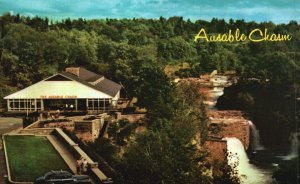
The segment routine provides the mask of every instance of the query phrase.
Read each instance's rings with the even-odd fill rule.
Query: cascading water
[[[235,138],[223,138],[227,140],[228,159],[228,163],[231,167],[235,168],[241,180],[241,183],[246,184],[266,184],[273,183],[272,175],[273,171],[271,169],[262,167],[260,169],[256,161],[257,166],[253,164],[250,164],[249,159],[246,153],[243,145],[239,139]],[[230,81],[226,78],[218,77],[216,80],[212,81],[212,86],[209,87],[209,90],[203,90],[207,98],[205,102],[204,102],[207,106],[209,111],[218,111],[215,106],[216,103],[219,97],[223,95],[225,86],[230,86],[232,81]],[[259,132],[251,121],[249,121],[249,126],[251,127],[252,137],[250,143],[253,150],[264,150],[265,148],[261,145],[260,140]],[[259,155],[258,151],[255,156]],[[233,165],[237,165],[236,167]],[[210,118],[213,119],[213,117]]]
[[[257,168],[253,165],[249,163],[249,160],[247,155],[244,149],[244,147],[242,143],[239,139],[235,138],[223,138],[227,141],[228,159],[228,164],[232,167],[234,167],[237,163],[236,169],[238,173],[239,176],[244,184],[256,184],[260,183],[261,184],[268,183],[270,182],[270,178],[265,175],[262,170],[261,170]]]
[[[298,155],[298,149],[299,149],[298,145],[299,147],[298,143],[298,139],[299,131],[297,134],[297,132],[295,133],[291,133],[290,138],[290,144],[291,142],[290,148],[290,152],[286,157],[285,155],[283,159],[286,160],[290,160],[296,158]]]
[[[212,90],[212,95],[213,93],[216,98],[217,98],[223,95],[224,93],[224,87],[214,87]]]
[[[224,87],[213,87],[210,91],[209,89],[209,93],[207,95],[208,98],[204,103],[209,106],[207,107],[210,109],[214,109],[217,102],[217,99],[221,96],[222,96],[224,92],[223,93]]]
[[[259,130],[257,130],[256,126],[250,121],[247,122],[249,123],[251,130],[251,146],[253,150],[264,150],[265,148],[261,145],[260,140]]]

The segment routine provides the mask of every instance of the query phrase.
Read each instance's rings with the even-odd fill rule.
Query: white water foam
[[[283,157],[284,160],[290,160],[298,157],[298,151],[299,147],[297,146],[299,146],[298,141],[299,132],[294,133],[296,132],[292,133],[291,132],[290,139],[290,151],[288,155],[284,156]]]
[[[253,150],[263,150],[265,149],[262,145],[260,141],[259,129],[258,131],[256,127],[251,121],[248,121],[249,124],[251,129],[251,138],[252,138],[250,143]]]
[[[244,184],[262,184],[269,183],[270,179],[270,176],[266,176],[266,173],[253,165],[249,163],[249,159],[245,151],[244,147],[242,143],[239,139],[235,138],[223,138],[228,141],[227,142],[228,158],[228,164],[233,167],[238,163],[237,167],[236,168],[237,171],[239,176]]]

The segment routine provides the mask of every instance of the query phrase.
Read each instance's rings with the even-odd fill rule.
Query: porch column
[[[44,102],[42,98],[41,101],[41,111],[44,111]]]
[[[105,98],[103,101],[103,108],[106,113],[106,106],[105,108],[106,100]]]
[[[7,108],[9,112],[10,110],[10,100],[8,98],[7,103]]]
[[[34,99],[34,108],[36,112],[37,110],[37,101],[38,100]]]
[[[78,108],[78,106],[77,108],[78,104],[77,99],[75,99],[75,109],[77,112]]]
[[[92,110],[94,111],[95,107],[94,101],[94,97],[92,100],[92,108],[93,106]]]

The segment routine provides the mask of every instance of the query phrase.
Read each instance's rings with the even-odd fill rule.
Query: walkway
[[[76,159],[72,154],[62,143],[58,138],[53,135],[47,135],[48,140],[49,140],[54,147],[59,153],[65,161],[66,163],[69,167],[73,173],[76,173]]]
[[[73,173],[76,173],[76,159],[73,155],[59,139],[54,135],[47,135],[48,140],[49,140],[54,147],[59,153],[65,161],[66,163],[69,167]],[[96,182],[92,180],[92,178],[91,177],[92,183],[94,183]]]

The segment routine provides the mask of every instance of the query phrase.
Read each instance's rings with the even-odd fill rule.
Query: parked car
[[[73,175],[69,172],[65,171],[51,171],[49,172],[48,172],[43,176],[36,178],[35,182],[33,183],[38,184],[91,184],[91,180],[90,180],[89,176],[85,175]]]

